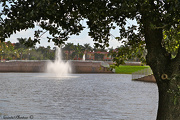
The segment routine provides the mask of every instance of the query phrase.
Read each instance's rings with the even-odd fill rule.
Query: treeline
[[[83,55],[87,55],[88,52],[96,52],[98,51],[103,52],[107,52],[108,50],[109,49],[104,49],[95,47],[91,47],[90,44],[78,45],[80,44],[75,45],[72,43],[68,43],[66,44],[62,47],[64,59],[68,60],[72,59],[70,60],[78,60],[82,59]],[[98,58],[98,57],[103,55],[104,54],[99,54],[95,56],[97,57],[95,58]],[[94,59],[96,60],[98,59]]]
[[[52,48],[50,46],[44,47],[45,46],[35,47],[30,47],[32,48],[27,47],[23,44],[20,43],[22,42],[12,43],[9,41],[7,42],[1,42],[0,45],[0,59],[1,61],[6,60],[54,60],[55,58],[55,51],[56,47]],[[62,45],[62,56],[64,60],[81,60],[85,54],[87,59],[87,53],[91,52],[94,53],[94,59],[92,60],[103,60],[104,56],[106,55],[107,57],[116,58],[116,54],[120,54],[115,51],[119,51],[123,52],[123,47],[119,47],[115,49],[111,48],[107,49],[98,48],[94,47],[91,47],[90,44],[86,44],[82,45],[79,44],[75,45],[72,43],[69,43]],[[131,57],[133,58],[129,59],[131,61],[142,61],[136,57]],[[101,54],[104,52],[106,52],[106,54]],[[145,53],[140,53],[141,55]],[[127,48],[126,50],[128,50]]]
[[[54,54],[55,54],[54,50],[52,50],[50,46],[44,47],[37,47],[39,48],[33,47],[29,48],[18,42],[19,43],[12,43],[9,41],[7,42],[1,42],[0,45],[0,55],[1,61],[4,60],[49,60],[47,59],[53,60],[54,58]]]
[[[15,43],[11,43],[10,41],[6,42],[1,42],[0,45],[0,58],[1,62],[3,60],[54,60],[55,58],[55,49],[57,48],[51,48],[50,46],[44,47],[45,46],[35,47],[30,47],[32,48],[27,47],[19,42]],[[98,51],[106,52],[109,51],[104,49],[92,47],[91,48],[90,44],[78,45],[80,44],[75,45],[72,43],[68,43],[64,45],[63,44],[62,49],[63,59],[66,60],[72,60],[80,58],[81,59],[85,53],[89,52],[93,52]]]

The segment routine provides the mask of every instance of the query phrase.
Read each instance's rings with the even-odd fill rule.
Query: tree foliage
[[[91,0],[87,1],[79,0],[71,0],[73,1],[65,0],[58,1],[56,0],[40,0],[28,1],[2,0],[1,4],[3,9],[0,14],[1,18],[0,23],[0,38],[2,41],[9,37],[12,34],[22,30],[26,30],[30,28],[33,28],[37,25],[41,27],[41,30],[36,30],[34,34],[34,38],[27,38],[27,40],[22,39],[26,45],[33,46],[35,43],[40,42],[40,38],[43,33],[48,31],[51,37],[47,37],[48,41],[52,41],[56,44],[61,44],[65,42],[70,37],[68,36],[75,34],[77,35],[86,27],[80,22],[87,18],[87,24],[90,30],[89,34],[95,42],[96,47],[100,46],[102,47],[109,46],[108,41],[109,43],[110,30],[116,28],[114,27],[119,26],[120,35],[115,38],[124,42],[125,46],[127,46],[129,50],[128,54],[136,51],[140,48],[144,48],[145,40],[145,27],[147,24],[153,29],[162,29],[166,31],[170,31],[170,29],[176,29],[178,28],[180,12],[179,3],[177,0],[163,0],[159,1],[149,0],[146,1],[142,0],[130,0],[126,1],[122,0],[99,0],[95,1]],[[128,25],[127,22],[128,19],[136,20],[139,25]],[[169,49],[169,44],[172,49],[172,42],[167,42],[167,36],[164,42],[164,46]],[[165,33],[169,35],[169,32]]]
[[[167,51],[171,54],[173,58],[176,57],[176,56],[178,52],[180,41],[180,31],[179,33],[180,29],[180,26],[178,25],[176,29],[172,28],[171,28],[167,31],[165,31],[163,32],[164,36],[163,41],[162,43]]]
[[[52,50],[49,45],[46,48],[41,46],[37,48],[33,47],[33,48],[26,47],[25,45],[20,43],[21,40],[19,38],[19,42],[15,43],[11,43],[10,41],[4,42],[0,42],[0,60],[54,60],[55,54],[55,50]]]

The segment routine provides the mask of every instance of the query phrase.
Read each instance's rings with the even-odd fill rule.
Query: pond
[[[44,73],[0,73],[0,113],[0,117],[3,119],[11,118],[43,120],[110,120],[155,120],[156,118],[158,102],[158,91],[157,87],[155,83],[141,82],[131,80],[132,75],[118,74],[73,74],[69,76],[60,78],[54,77]]]

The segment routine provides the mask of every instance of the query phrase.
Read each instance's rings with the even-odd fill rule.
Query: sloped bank
[[[153,74],[151,75],[149,75],[136,79],[133,80],[140,81],[148,82],[152,82],[156,83],[156,80]]]
[[[46,72],[47,66],[48,61],[11,61],[7,62],[0,62],[0,72]],[[109,64],[105,62],[99,61],[70,61],[70,62],[72,69],[72,73],[113,73],[108,67]]]
[[[150,67],[143,69],[139,71],[137,71],[133,73],[132,74],[132,80],[140,81],[151,82],[156,82],[156,80]]]

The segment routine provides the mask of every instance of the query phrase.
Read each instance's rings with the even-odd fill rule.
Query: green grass
[[[134,72],[144,69],[150,67],[148,66],[132,66],[124,65],[120,65],[120,66],[115,68],[115,73],[124,74],[132,74]]]

